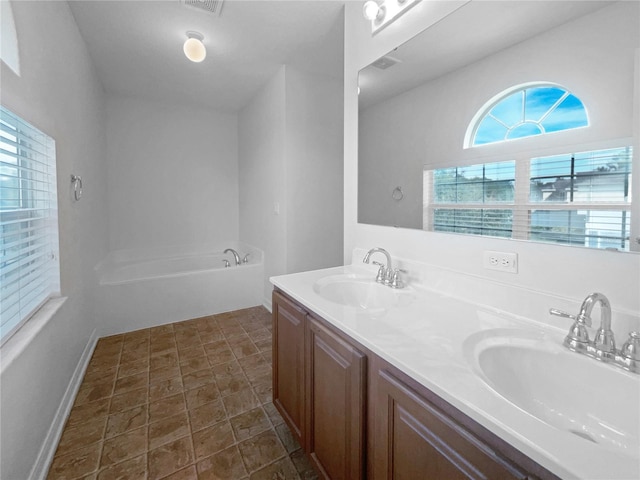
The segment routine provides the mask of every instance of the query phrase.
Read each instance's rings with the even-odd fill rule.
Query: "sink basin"
[[[326,277],[316,281],[313,287],[314,292],[326,300],[345,306],[367,311],[369,313],[383,312],[390,308],[409,304],[414,296],[405,289],[394,289],[378,283],[372,278],[359,275],[346,274]]]
[[[562,340],[553,341],[543,335],[522,336],[520,331],[508,336],[503,334],[493,335],[485,333],[470,337],[465,344],[465,353],[475,372],[496,392],[511,403],[543,422],[557,429],[623,454],[638,457],[640,450],[639,434],[640,426],[640,377],[567,350],[559,344]]]

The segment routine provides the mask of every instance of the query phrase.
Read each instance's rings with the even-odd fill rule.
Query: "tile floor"
[[[306,458],[271,402],[271,316],[265,308],[257,307],[191,320],[100,339],[91,360],[64,430],[47,478],[61,480],[164,479],[252,479],[304,480],[317,478]]]

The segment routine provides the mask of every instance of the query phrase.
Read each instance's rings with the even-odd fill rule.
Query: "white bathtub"
[[[96,301],[100,335],[109,335],[234,310],[261,305],[264,277],[263,254],[259,249],[235,242],[211,249],[200,247],[177,247],[140,251],[129,250],[113,252],[96,267],[97,279]],[[249,262],[236,267],[232,255],[222,253],[228,247],[237,250],[242,259],[248,252]],[[225,269],[225,258],[232,264]]]

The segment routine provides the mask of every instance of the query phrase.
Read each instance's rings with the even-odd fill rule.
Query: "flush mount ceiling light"
[[[188,37],[184,44],[183,49],[185,56],[191,61],[197,63],[201,62],[205,59],[206,55],[206,49],[203,43],[204,36],[198,32],[190,31],[185,33]]]
[[[371,21],[372,35],[374,35],[397,19],[412,7],[416,5],[421,0],[367,0],[363,6],[363,14],[366,19]]]

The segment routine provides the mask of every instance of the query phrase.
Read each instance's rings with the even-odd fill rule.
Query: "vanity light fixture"
[[[204,37],[201,33],[193,31],[186,32],[187,37],[188,37],[183,46],[183,50],[186,57],[191,61],[197,63],[201,62],[205,59],[206,55],[206,49],[203,43]]]
[[[371,21],[372,35],[376,34],[381,30],[390,24],[419,2],[421,0],[367,0],[363,6],[363,14],[366,19]]]
[[[366,19],[371,21],[378,20],[382,19],[378,17],[384,17],[384,10],[376,0],[369,0],[364,3],[363,8],[363,14]]]

